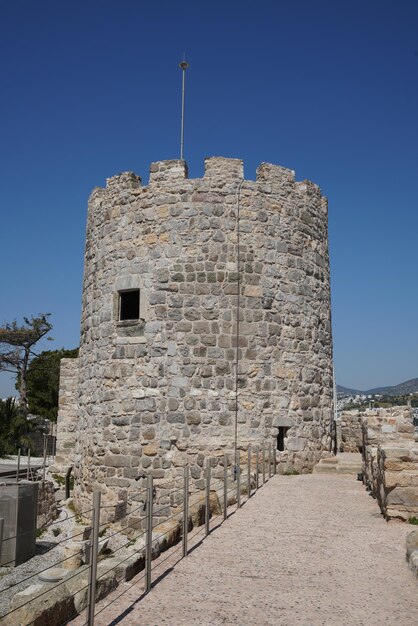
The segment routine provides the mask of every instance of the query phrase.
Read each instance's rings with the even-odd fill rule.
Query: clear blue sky
[[[417,376],[418,312],[417,196],[418,190],[418,3],[414,0],[361,0],[228,1],[141,2],[129,0],[51,1],[16,0],[0,3],[1,86],[1,294],[0,323],[38,312],[52,312],[54,343],[43,342],[43,349],[78,346],[83,252],[87,197],[95,185],[103,185],[106,177],[131,169],[147,180],[150,161],[178,158],[181,72],[177,65],[185,49],[189,61],[186,142],[185,154],[192,178],[202,175],[204,156],[219,155],[244,158],[246,178],[254,178],[257,165],[264,160],[295,169],[298,180],[308,178],[319,184],[329,200],[334,348],[338,383],[359,388],[397,383]],[[0,397],[14,391],[9,377],[0,374]]]

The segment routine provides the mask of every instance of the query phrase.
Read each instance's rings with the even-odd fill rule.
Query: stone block
[[[244,289],[244,295],[247,297],[252,297],[261,298],[263,294],[263,290],[261,286],[257,285],[246,285]]]
[[[201,416],[199,411],[188,411],[186,414],[186,419],[188,424],[191,425],[197,425],[201,423]]]
[[[69,618],[77,616],[73,597],[69,596],[68,591],[65,585],[55,585],[51,583],[35,583],[26,588],[25,590],[14,595],[11,604],[11,609],[18,609],[6,618],[8,626],[20,626],[28,624],[35,626],[45,626],[45,624],[58,624],[65,623]]]
[[[158,445],[154,443],[149,443],[143,447],[143,451],[144,455],[149,456],[153,456],[157,455],[158,451]]]
[[[415,575],[418,575],[418,550],[414,550],[411,554],[409,558],[409,564],[411,569]]]
[[[105,455],[104,462],[106,466],[111,467],[130,467],[130,460],[129,456],[116,454],[107,453]]]
[[[406,538],[406,553],[408,559],[412,553],[413,552],[417,550],[418,550],[418,529],[416,529],[409,533]]]
[[[286,448],[290,451],[295,452],[299,452],[304,450],[305,449],[306,441],[305,439],[298,437],[288,437],[287,440],[286,444]]]
[[[391,424],[383,424],[381,428],[381,432],[384,433],[392,433],[396,431],[396,426]]]

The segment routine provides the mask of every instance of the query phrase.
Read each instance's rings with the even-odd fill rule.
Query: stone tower
[[[80,350],[77,388],[69,399],[64,367],[62,385],[67,394],[66,421],[71,413],[76,424],[77,442],[75,453],[76,498],[82,507],[89,503],[91,491],[100,488],[109,504],[124,500],[138,489],[137,477],[151,471],[157,482],[174,478],[183,464],[190,463],[192,479],[200,481],[204,456],[273,441],[279,468],[309,471],[329,445],[329,431],[332,412],[332,346],[330,316],[330,285],[327,230],[327,202],[316,185],[308,181],[295,182],[294,171],[265,163],[258,168],[256,180],[244,180],[242,160],[211,157],[205,161],[204,178],[188,179],[186,162],[177,160],[152,163],[147,187],[131,172],[108,179],[106,189],[96,188],[90,197],[86,241]],[[66,368],[74,381],[74,367]]]

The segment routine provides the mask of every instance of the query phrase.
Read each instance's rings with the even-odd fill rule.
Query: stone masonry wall
[[[55,491],[53,481],[41,481],[38,485],[38,495],[37,518],[37,529],[40,530],[57,518],[58,514],[58,507],[55,498]]]
[[[80,507],[90,502],[92,490],[101,488],[106,504],[130,500],[142,485],[137,479],[150,471],[157,482],[175,479],[184,463],[189,462],[193,480],[200,481],[204,457],[220,450],[233,450],[236,414],[238,447],[244,449],[248,444],[275,443],[280,427],[288,427],[284,451],[278,455],[278,468],[291,465],[299,471],[309,471],[328,447],[332,400],[332,358],[329,268],[327,230],[327,204],[316,185],[308,181],[296,182],[292,170],[264,163],[258,168],[256,181],[244,180],[242,160],[212,158],[205,160],[205,176],[200,179],[188,179],[185,161],[165,161],[152,164],[149,185],[142,186],[140,177],[130,172],[108,179],[106,189],[96,188],[90,197],[87,226],[79,371],[79,410],[75,498]],[[118,321],[119,291],[140,289],[140,320],[132,323]],[[238,337],[238,367],[236,371]]]
[[[59,404],[57,423],[57,444],[54,465],[50,470],[60,473],[65,473],[69,467],[74,465],[75,461],[75,450],[77,434],[78,418],[78,390],[79,358],[65,358],[61,360],[60,369]]]
[[[337,422],[337,440],[338,450],[341,452],[361,452],[363,444],[362,423],[362,415],[357,411],[342,411]]]
[[[407,520],[412,517],[418,517],[418,444],[411,441],[404,440],[397,443],[385,444],[379,444],[377,454],[376,489],[376,496],[383,515],[388,519],[397,518]]]
[[[379,445],[388,445],[402,446],[409,441],[414,441],[414,430],[411,409],[408,407],[403,406],[384,409],[375,409],[366,411],[362,419],[363,447],[363,481],[376,497],[378,497],[380,481],[378,463],[378,453]]]

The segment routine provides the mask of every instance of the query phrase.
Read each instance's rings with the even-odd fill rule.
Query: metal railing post
[[[96,595],[97,569],[99,535],[100,515],[101,492],[96,490],[93,494],[92,528],[90,558],[89,585],[89,594],[88,617],[88,626],[93,626],[94,624],[95,605]]]
[[[145,589],[146,593],[151,589],[151,573],[152,551],[152,536],[153,514],[153,479],[152,475],[148,474],[147,479],[147,510],[146,521],[147,519],[146,528],[146,566]]]
[[[65,496],[67,500],[70,496],[70,479],[73,466],[70,466],[67,470],[65,478]]]
[[[2,518],[0,518],[0,558],[1,560],[2,546],[3,537],[4,523],[4,519]]]
[[[256,451],[256,490],[260,489],[259,488],[259,447],[257,444]]]
[[[189,465],[184,466],[184,473],[183,496],[183,557],[187,556],[188,548],[188,521],[189,499]]]
[[[237,496],[237,508],[240,508],[241,504],[241,497],[240,488],[241,484],[240,477],[241,476],[240,471],[240,461],[238,456],[238,462],[236,468],[236,476]]]
[[[223,519],[226,520],[227,518],[227,500],[228,478],[228,458],[227,454],[224,454],[224,463],[223,486]]]
[[[276,448],[277,447],[273,446],[273,475],[276,475],[277,471],[277,465],[276,452]]]
[[[43,456],[43,481],[45,481],[46,465],[46,455],[47,451],[46,442],[46,435],[44,435],[44,439]]]
[[[27,479],[29,482],[30,478],[30,448],[28,448],[27,459]]]
[[[248,447],[247,457],[248,471],[247,482],[248,496],[248,500],[251,496],[251,446]]]
[[[210,491],[211,469],[210,458],[206,458],[206,473],[205,496],[205,535],[206,537],[209,533],[210,508]]]
[[[18,452],[17,465],[16,478],[16,482],[19,482],[20,466],[20,460],[21,450],[19,447]]]
[[[265,482],[265,445],[263,442],[262,449],[262,483],[264,486]]]
[[[268,477],[270,481],[271,475],[271,443],[269,443],[268,452]]]

